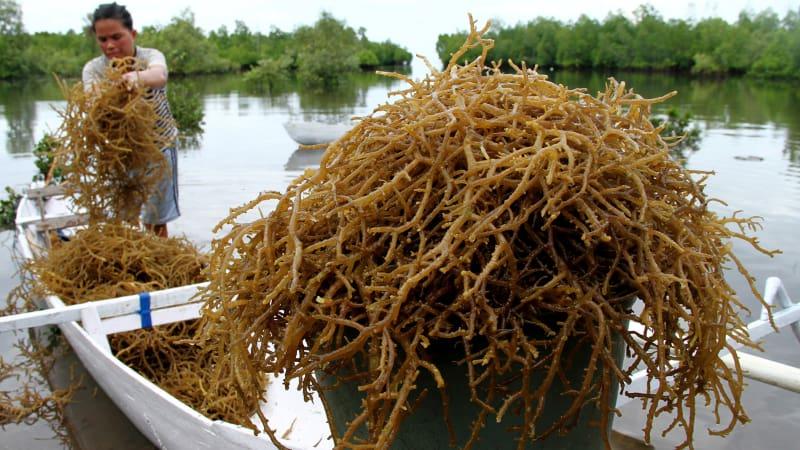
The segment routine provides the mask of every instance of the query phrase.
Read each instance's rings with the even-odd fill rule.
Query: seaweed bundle
[[[53,168],[61,168],[67,192],[76,206],[85,210],[91,222],[114,220],[136,222],[146,199],[155,194],[155,187],[166,171],[166,162],[160,150],[170,142],[165,123],[159,120],[149,99],[146,86],[124,82],[123,75],[136,66],[134,59],[126,59],[109,66],[104,78],[89,86],[77,83],[71,87],[60,84],[68,103],[60,114],[63,120],[58,133],[59,147],[56,152]]]
[[[33,261],[30,267],[37,281],[45,286],[48,292],[59,297],[67,304],[81,303],[196,283],[204,281],[202,272],[207,264],[207,256],[201,254],[195,246],[185,238],[172,238],[164,239],[122,223],[99,223],[79,231],[68,242],[57,242],[48,252],[46,256]]]
[[[419,82],[393,73],[410,84],[394,103],[382,105],[326,150],[319,168],[294,180],[285,193],[267,192],[234,211],[218,227],[231,223],[233,229],[214,244],[204,315],[210,322],[206,334],[221,345],[227,345],[241,386],[253,385],[249,379],[262,373],[285,373],[286,380],[299,379],[305,393],[320,389],[315,373],[338,373],[358,360],[366,362],[355,378],[365,396],[360,414],[352,419],[345,434],[336,437],[338,447],[386,448],[393,440],[405,415],[414,410],[411,395],[422,372],[430,373],[443,391],[448,382],[426,350],[432,342],[455,342],[462,347],[472,402],[482,406],[465,447],[473,445],[483,424],[515,410],[524,417],[524,426],[513,429],[520,449],[533,440],[568,429],[585,405],[596,404],[606,418],[615,409],[610,399],[613,377],[625,384],[636,367],[646,367],[649,381],[644,392],[625,392],[641,399],[648,419],[644,432],[649,440],[654,417],[667,413],[687,435],[683,446],[691,446],[696,410],[706,404],[717,414],[726,409],[731,417],[712,433],[724,434],[747,418],[741,406],[742,372],[725,367],[719,353],[732,349],[728,340],[753,346],[738,314],[744,307],[724,277],[723,268],[732,262],[747,279],[755,296],[760,299],[752,278],[732,252],[731,239],[742,239],[767,254],[747,232],[760,227],[756,218],[722,217],[711,211],[703,186],[708,173],[687,171],[669,157],[669,147],[649,120],[652,105],[668,97],[646,100],[612,79],[597,96],[556,84],[532,70],[512,65],[512,74],[484,64],[491,42],[472,24],[467,41],[444,69]],[[564,343],[573,339],[593,346],[583,380],[568,387],[573,405],[553,424],[536,426],[544,408],[544,395],[570,362]],[[543,372],[543,382],[533,389],[525,382],[513,389],[496,381],[511,372],[524,379]],[[626,343],[632,363],[622,368],[612,357],[612,337],[617,335]],[[248,223],[236,223],[239,216],[261,204],[275,207],[268,216]],[[475,61],[458,65],[465,52],[480,45],[484,52]],[[626,300],[634,295],[643,301],[643,309],[635,315]],[[629,320],[648,327],[645,335],[627,331]],[[367,426],[368,439],[359,441],[357,429]]]
[[[124,223],[99,223],[79,231],[69,241],[55,244],[45,257],[37,259],[28,265],[39,290],[58,296],[68,305],[188,285],[205,281],[204,271],[207,265],[207,257],[185,238],[162,238]],[[258,406],[258,396],[248,399],[223,380],[231,375],[227,363],[214,348],[205,348],[192,341],[199,327],[199,321],[193,320],[109,335],[109,343],[116,357],[174,396],[210,418],[245,424]],[[212,384],[221,379],[220,384]]]

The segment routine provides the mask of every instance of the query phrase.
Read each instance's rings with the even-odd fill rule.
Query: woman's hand
[[[167,78],[166,68],[159,65],[154,65],[144,70],[125,73],[122,78],[130,91],[137,86],[141,85],[150,88],[161,88],[166,84]]]
[[[126,86],[129,92],[137,87],[140,81],[140,72],[136,71],[131,71],[133,72],[128,72],[122,75],[122,79]]]

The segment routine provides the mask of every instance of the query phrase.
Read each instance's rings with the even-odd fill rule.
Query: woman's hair
[[[128,30],[133,30],[133,20],[131,15],[125,6],[113,2],[99,5],[92,15],[91,30],[95,33],[95,25],[98,20],[109,19],[119,20]]]

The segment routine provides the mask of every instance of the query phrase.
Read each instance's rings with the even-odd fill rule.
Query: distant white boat
[[[299,144],[304,145],[314,145],[331,143],[339,138],[352,128],[352,124],[330,124],[318,122],[288,122],[283,125],[290,137]]]

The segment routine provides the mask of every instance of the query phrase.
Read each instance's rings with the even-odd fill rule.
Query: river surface
[[[760,290],[768,276],[780,276],[791,295],[800,301],[800,150],[800,97],[795,84],[744,79],[695,80],[680,76],[617,72],[614,76],[646,97],[655,97],[676,89],[679,94],[656,108],[657,113],[672,107],[691,112],[702,136],[697,149],[681,152],[688,168],[714,171],[705,192],[726,202],[713,206],[727,216],[740,209],[746,215],[763,217],[764,229],[756,234],[764,247],[784,251],[772,259],[739,242],[734,244],[738,256],[755,277]],[[169,225],[172,234],[183,234],[206,248],[214,237],[211,228],[234,207],[239,206],[266,190],[283,190],[293,178],[318,164],[322,151],[300,151],[282,127],[283,122],[312,120],[336,123],[370,113],[376,106],[387,101],[387,92],[403,87],[402,82],[365,73],[327,92],[311,91],[291,84],[264,92],[246,87],[237,76],[206,77],[170,81],[185,84],[202,96],[205,114],[205,133],[196,144],[179,152],[180,218]],[[8,184],[20,192],[35,173],[31,149],[45,132],[59,128],[58,109],[64,106],[57,84],[48,79],[19,83],[0,83],[0,189]],[[745,395],[745,405],[752,422],[739,427],[725,439],[714,437],[705,431],[713,417],[708,413],[699,416],[694,446],[709,449],[797,448],[797,425],[800,421],[800,396],[751,380]],[[10,427],[0,433],[0,448],[62,448],[46,425]],[[800,367],[800,346],[789,333],[767,337],[763,345],[769,358]],[[0,295],[9,291],[18,281],[11,258],[12,233],[1,232],[0,243]],[[572,87],[584,87],[593,93],[603,88],[608,73],[552,73],[553,80]],[[632,402],[622,409],[623,416],[615,421],[616,430],[640,436],[644,413]],[[745,320],[755,320],[760,309],[742,277],[731,274],[729,280],[754,314]],[[680,442],[675,432],[662,438],[658,432],[652,437],[657,448],[671,448]],[[0,335],[0,351],[5,359],[13,357],[12,336]],[[96,443],[95,448],[114,448],[114,441]]]

